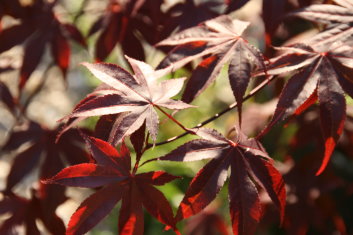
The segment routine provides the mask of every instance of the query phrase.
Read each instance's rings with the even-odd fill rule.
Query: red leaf
[[[287,68],[293,69],[294,68],[301,70],[291,77],[283,89],[279,99],[277,107],[270,123],[260,134],[258,137],[262,136],[276,123],[282,119],[294,114],[298,114],[315,102],[317,98],[319,102],[321,127],[323,136],[325,140],[325,147],[322,165],[317,173],[318,176],[325,168],[337,142],[342,132],[346,114],[346,104],[344,94],[344,90],[351,96],[353,93],[353,83],[350,77],[353,73],[353,69],[348,66],[347,60],[352,58],[349,48],[343,45],[335,47],[324,48],[328,51],[315,51],[311,48],[302,44],[298,44],[288,48],[291,52],[285,54],[273,62],[276,64],[269,67],[268,73],[273,74],[281,73]],[[287,57],[290,61],[285,61]]]
[[[280,211],[280,215],[281,223],[283,222],[285,210],[286,201],[286,197],[285,184],[281,174],[276,170],[272,163],[268,161],[261,158],[261,157],[249,155],[247,159],[249,162],[252,169],[252,174],[257,178],[256,182],[262,186],[267,192],[271,199]]]
[[[0,36],[0,53],[1,53],[8,50],[14,46],[21,43],[27,39],[28,37],[32,32],[31,26],[27,24],[19,24],[21,25],[16,25],[14,26],[1,31]]]
[[[143,191],[143,196],[141,198],[143,205],[149,213],[159,220],[162,223],[172,227],[174,229],[176,229],[172,209],[164,195],[164,194],[155,188],[150,186],[142,181],[137,181],[137,183],[139,191],[139,196],[140,194],[141,196]]]
[[[66,233],[68,235],[76,235],[83,234],[89,231],[107,215],[108,215],[115,205],[121,198],[123,193],[124,188],[120,185],[116,183],[104,187],[97,192],[93,194],[84,201],[83,201],[79,207],[71,217],[68,226]]]
[[[43,183],[51,184],[56,183],[54,184],[59,184],[67,186],[81,187],[94,188],[102,186],[110,183],[117,182],[127,179],[127,176],[123,175],[111,166],[103,166],[90,163],[84,163],[65,168],[52,178],[43,181]]]
[[[206,158],[213,159],[203,167],[192,180],[186,193],[178,209],[176,217],[177,222],[183,219],[191,216],[199,212],[203,209],[214,199],[226,180],[227,176],[228,168],[231,167],[231,172],[229,188],[230,210],[234,234],[253,234],[260,219],[261,215],[260,199],[255,185],[253,181],[255,181],[269,193],[270,197],[279,208],[281,214],[281,218],[283,218],[285,203],[285,191],[283,179],[277,170],[273,167],[267,154],[264,149],[258,141],[254,139],[248,139],[239,129],[235,128],[235,141],[229,140],[224,137],[214,130],[203,128],[195,129],[196,134],[207,140],[193,140],[184,144],[168,154],[159,158],[160,160],[183,161],[198,160]]]
[[[222,187],[227,177],[228,168],[230,163],[228,158],[224,157],[220,157],[210,161],[205,167],[201,169],[191,182],[187,191],[178,209],[176,217],[177,222],[184,219],[196,214],[206,207],[210,203],[212,202]]]
[[[180,101],[175,101],[170,98],[174,96],[182,89],[184,79],[174,79],[168,80],[158,83],[157,78],[164,76],[166,71],[162,70],[155,71],[151,66],[140,61],[127,57],[135,73],[135,77],[120,67],[112,64],[100,63],[93,64],[83,63],[93,74],[108,86],[110,86],[110,89],[100,89],[90,95],[97,95],[94,99],[87,98],[76,106],[72,114],[68,116],[69,118],[76,117],[88,117],[93,116],[115,114],[129,111],[129,113],[123,116],[119,116],[119,118],[115,123],[110,135],[109,141],[116,145],[125,137],[135,132],[145,123],[152,139],[155,141],[157,137],[159,120],[158,115],[154,108],[158,108],[163,107],[175,109],[181,109],[194,107]],[[104,94],[98,95],[99,91]],[[106,96],[104,91],[108,93]]]
[[[239,105],[238,108],[241,107],[242,99],[250,79],[252,72],[258,69],[265,70],[264,60],[260,51],[256,49],[240,36],[250,23],[232,19],[228,15],[223,15],[211,20],[206,21],[199,25],[180,32],[158,43],[157,46],[165,46],[178,45],[162,61],[157,68],[163,68],[170,67],[174,70],[183,66],[191,61],[204,56],[209,56],[202,61],[194,71],[190,79],[187,84],[182,100],[187,102],[191,102],[195,98],[211,84],[216,78],[222,68],[227,62],[231,61],[229,72],[229,77],[233,93]]]
[[[140,194],[135,184],[131,184],[127,191],[125,193],[122,199],[122,205],[120,209],[119,224],[119,234],[126,235],[143,235],[144,225],[142,205]]]
[[[51,41],[51,50],[56,64],[58,65],[62,72],[65,78],[67,70],[69,66],[70,54],[70,48],[68,43],[65,37],[62,35],[60,30],[57,30]]]
[[[90,163],[75,165],[64,169],[55,176],[42,182],[48,184],[63,184],[68,186],[85,187],[93,188],[103,186],[103,188],[97,191],[84,201],[72,216],[67,230],[67,234],[82,234],[87,232],[109,213],[116,203],[122,199],[122,203],[119,218],[119,228],[120,234],[128,234],[143,235],[143,216],[142,205],[154,216],[163,223],[176,229],[172,210],[164,196],[161,192],[155,189],[153,185],[162,185],[177,178],[165,172],[151,172],[139,174],[130,171],[130,156],[128,148],[123,144],[119,152],[107,142],[91,137],[85,136],[86,143],[98,164]]]
[[[163,171],[153,171],[155,172],[151,172],[143,173],[139,174],[137,179],[141,181],[141,185],[143,182],[151,184],[161,186],[159,185],[163,185],[173,180],[180,178],[181,177],[174,176],[170,174]]]
[[[14,112],[15,108],[15,100],[12,95],[10,91],[6,85],[2,82],[0,82],[0,101],[2,101],[8,108],[11,112]]]
[[[47,35],[41,35],[39,34],[29,40],[26,45],[25,48],[22,66],[20,72],[20,79],[19,88],[22,89],[25,85],[30,76],[35,69],[38,65],[41,59],[44,52],[46,40],[47,40]]]
[[[69,37],[78,43],[85,48],[87,47],[86,41],[82,34],[81,33],[74,25],[68,24],[62,24],[62,26],[65,31]]]
[[[126,146],[122,147],[122,154],[118,154],[120,153],[112,146],[106,142],[96,138],[85,136],[86,143],[93,157],[96,161],[98,165],[102,165],[108,167],[113,167],[119,170],[122,174],[127,175],[131,169],[131,164],[129,152],[125,150]]]
[[[327,76],[322,76],[319,83],[318,92],[318,96],[320,104],[320,118],[323,135],[325,139],[325,151],[323,160],[322,164],[316,174],[317,175],[321,174],[325,168],[337,142],[342,132],[346,115],[346,104],[344,94],[342,88],[341,88],[337,79],[333,79],[331,78],[337,76],[330,63],[327,59],[325,59],[322,66],[323,74]]]
[[[16,156],[16,157],[13,163],[9,174],[7,178],[7,183],[6,190],[10,191],[14,185],[15,186],[18,183],[28,174],[36,167],[39,162],[41,155],[42,150],[43,152],[43,146],[42,146],[38,144],[33,144],[33,145]]]
[[[108,24],[104,30],[99,37],[96,44],[95,51],[96,57],[98,61],[104,61],[105,59],[111,52],[115,46],[119,39],[119,35],[121,27],[121,23],[120,22],[122,16],[120,13],[116,13],[109,16],[110,18]]]
[[[231,163],[232,168],[229,186],[230,212],[232,224],[233,232],[235,234],[255,234],[256,227],[261,217],[261,209],[259,197],[255,184],[252,182],[247,173],[247,168],[243,161],[246,159],[239,155],[234,158],[232,158]]]

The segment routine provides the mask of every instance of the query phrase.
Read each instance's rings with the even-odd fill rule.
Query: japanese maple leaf
[[[280,95],[277,107],[270,123],[263,133],[264,133],[278,121],[284,119],[293,114],[299,114],[317,100],[319,101],[321,126],[323,136],[325,140],[325,150],[322,164],[316,175],[321,173],[325,168],[343,129],[346,113],[346,104],[344,92],[353,97],[353,84],[351,79],[353,74],[352,63],[353,59],[351,47],[339,44],[335,44],[325,51],[315,51],[309,46],[299,44],[286,48],[290,51],[275,59],[272,64],[268,67],[267,73],[273,75],[295,70],[299,70],[287,82]]]
[[[177,46],[163,59],[157,68],[162,68],[171,67],[175,69],[179,68],[191,61],[206,56],[197,67],[188,81],[181,100],[189,103],[204,90],[215,80],[221,69],[225,64],[229,62],[229,67],[228,72],[230,84],[238,106],[240,121],[241,123],[241,110],[243,97],[246,91],[251,75],[252,71],[259,68],[265,69],[262,54],[254,47],[240,36],[250,23],[238,20],[232,20],[228,15],[223,15],[214,19],[206,21],[198,26],[187,29],[176,34],[158,43],[157,46]]]
[[[44,53],[46,45],[50,45],[51,50],[55,64],[58,65],[65,77],[69,65],[70,49],[67,38],[71,38],[77,42],[84,46],[86,45],[83,37],[79,31],[74,25],[61,23],[54,14],[53,9],[54,6],[57,1],[49,3],[43,0],[39,0],[34,2],[31,6],[21,8],[23,12],[19,17],[21,23],[5,29],[0,33],[0,53],[6,51],[15,46],[25,42],[23,62],[20,71],[20,75],[19,88],[22,89],[32,73],[38,65]]]
[[[324,47],[330,44],[338,41],[342,41],[346,43],[350,43],[351,39],[350,37],[353,36],[353,0],[335,0],[333,1],[339,5],[323,4],[314,4],[303,8],[293,12],[288,16],[295,16],[303,18],[314,22],[321,23],[328,25],[328,28],[307,41],[306,43],[314,48],[319,48]]]
[[[41,178],[52,176],[61,170],[65,165],[69,164],[71,165],[89,161],[88,154],[79,145],[83,143],[77,130],[72,129],[66,132],[58,142],[56,145],[55,140],[58,129],[51,130],[34,122],[29,122],[15,129],[11,134],[8,140],[2,148],[2,151],[12,151],[17,149],[22,146],[26,145],[28,147],[21,151],[16,153],[14,160],[7,178],[5,191],[10,192],[13,187],[19,183],[30,173],[34,171],[34,169],[39,168],[39,174]]]
[[[65,201],[64,190],[60,186],[60,190],[56,190],[54,195],[46,190],[42,190],[38,191],[32,190],[30,199],[24,198],[12,193],[4,195],[3,199],[0,202],[0,214],[10,213],[10,217],[3,221],[0,227],[0,233],[10,235],[14,234],[19,234],[15,228],[21,225],[25,227],[26,234],[39,235],[43,233],[41,233],[36,221],[40,220],[46,229],[53,235],[62,235],[65,231],[65,226],[63,222],[56,213],[57,207]]]
[[[14,113],[16,105],[16,101],[14,97],[12,95],[9,89],[6,84],[0,81],[0,101],[4,103],[7,106],[8,110]]]
[[[163,111],[161,107],[172,109],[182,109],[194,107],[183,102],[170,99],[178,93],[182,88],[184,80],[183,78],[166,80],[158,83],[156,79],[165,74],[164,70],[154,71],[152,67],[143,62],[127,57],[130,64],[135,73],[135,77],[117,65],[104,63],[97,63],[93,64],[87,63],[83,63],[90,71],[94,75],[104,83],[101,89],[95,91],[77,105],[72,113],[68,118],[79,117],[86,117],[122,113],[124,112],[124,115],[119,116],[111,133],[110,142],[117,143],[124,137],[130,135],[137,130],[145,122],[151,137],[155,142],[157,136],[159,119],[157,112],[153,109],[156,108]]]
[[[205,210],[201,212],[197,215],[191,218],[190,220],[186,221],[185,228],[185,234],[190,235],[212,235],[216,234],[221,235],[229,235],[228,228],[226,227],[228,227],[225,223],[225,219],[220,214],[216,212],[214,208],[212,209],[206,208],[209,210]]]
[[[224,7],[225,3],[223,1],[205,0],[201,1],[195,0],[187,0],[185,1],[176,3],[176,4],[169,8],[166,14],[168,17],[165,21],[162,34],[167,37],[172,34],[175,29],[182,30],[195,26],[202,22],[216,17],[220,15],[220,11],[219,9]]]
[[[95,45],[95,56],[98,61],[104,61],[109,55],[118,43],[120,43],[123,51],[128,56],[142,60],[145,60],[145,54],[141,38],[137,36],[136,31],[139,31],[148,42],[154,44],[156,43],[155,38],[158,37],[158,29],[163,21],[164,15],[161,10],[162,0],[129,0],[125,1],[117,0],[110,0],[105,13],[93,24],[89,32],[89,36],[101,30],[101,32]]]
[[[142,235],[144,226],[143,211],[143,206],[152,215],[161,222],[175,229],[175,223],[172,210],[168,202],[162,193],[153,186],[164,184],[178,178],[162,171],[151,172],[136,174],[135,170],[131,171],[131,159],[127,147],[123,144],[119,152],[107,142],[91,137],[85,136],[86,144],[96,162],[79,164],[64,169],[52,178],[44,181],[46,183],[63,185],[68,186],[92,188],[103,187],[82,202],[82,203],[72,216],[69,222],[66,234],[83,234],[87,232],[91,229],[110,212],[121,199],[122,203],[119,215],[119,234],[124,235],[132,234],[137,235]]]
[[[238,131],[236,135],[236,141],[229,140],[214,130],[202,128],[194,131],[195,133],[204,138],[190,141],[164,156],[159,158],[159,160],[164,160],[185,162],[206,159],[211,159],[197,174],[192,180],[178,209],[176,217],[176,221],[182,220],[198,213],[213,201],[219,191],[224,184],[228,174],[228,168],[232,169],[231,170],[228,195],[229,194],[230,215],[234,234],[254,234],[257,225],[261,217],[261,206],[257,188],[259,186],[266,190],[271,199],[280,210],[281,220],[283,219],[285,206],[285,191],[284,182],[280,173],[274,168],[273,163],[259,142],[254,139],[248,139],[245,135]]]
[[[291,160],[296,162],[283,176],[287,184],[287,192],[288,198],[297,198],[287,206],[284,227],[288,233],[299,234],[305,234],[309,231],[316,231],[316,234],[333,233],[334,229],[342,234],[350,234],[345,228],[345,222],[348,222],[348,217],[345,219],[339,209],[349,199],[346,186],[347,184],[346,179],[339,176],[336,172],[342,172],[342,168],[345,168],[345,164],[333,166],[327,169],[318,177],[314,175],[318,165],[321,161],[322,156],[316,149],[322,145],[322,139],[317,136],[316,131],[319,125],[318,115],[312,114],[316,112],[310,110],[296,119],[298,129],[288,145],[287,151],[286,155],[290,156]],[[333,200],[338,196],[340,200]],[[351,142],[347,141],[350,146],[352,146]],[[336,195],[339,191],[340,196]],[[341,152],[347,156],[351,156]]]

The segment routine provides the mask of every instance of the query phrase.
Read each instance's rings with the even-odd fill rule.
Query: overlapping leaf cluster
[[[0,151],[14,156],[7,176],[0,203],[0,214],[11,213],[0,226],[0,234],[16,234],[18,225],[24,225],[27,234],[83,234],[93,229],[118,205],[119,209],[118,234],[141,235],[145,233],[145,213],[151,215],[168,230],[177,234],[211,234],[213,230],[223,234],[255,234],[257,230],[261,232],[273,218],[270,204],[275,206],[284,230],[300,234],[310,231],[326,231],[328,227],[319,218],[332,222],[336,231],[347,235],[351,230],[344,214],[339,212],[340,202],[333,200],[332,192],[340,189],[340,197],[346,200],[351,192],[344,187],[348,182],[327,168],[336,147],[347,156],[352,152],[352,120],[348,96],[353,97],[353,53],[352,44],[353,0],[335,0],[333,4],[313,4],[309,1],[263,1],[262,18],[265,29],[264,48],[258,49],[247,36],[251,23],[237,19],[229,13],[244,7],[249,1],[191,0],[174,3],[165,10],[166,1],[139,0],[135,1],[108,0],[104,11],[87,31],[87,37],[97,36],[94,45],[86,45],[86,40],[75,25],[80,16],[87,14],[85,7],[91,1],[83,1],[82,8],[69,24],[56,13],[56,7],[66,6],[59,0],[50,1],[38,0],[26,5],[16,0],[5,0],[0,3],[0,18],[13,17],[17,22],[0,30],[0,54],[16,46],[22,46],[24,53],[15,87],[17,96],[13,96],[13,88],[0,80],[0,100],[14,120],[14,125]],[[92,47],[94,63],[82,62],[83,67],[102,83],[78,103],[69,114],[59,121],[63,124],[51,129],[30,119],[28,107],[44,87],[42,83],[28,95],[23,95],[28,79],[38,68],[48,45],[51,51],[52,62],[42,74],[45,80],[52,65],[57,65],[65,78],[70,68],[70,37],[84,48]],[[189,108],[199,108],[191,104],[216,80],[222,70],[226,70],[229,83],[235,102],[226,109],[194,127],[188,127],[175,115],[176,111],[188,112]],[[273,98],[277,98],[271,91],[271,81],[279,87],[277,105],[266,127],[252,139],[244,134],[243,127],[249,125],[244,102],[264,90]],[[153,167],[164,161],[180,162],[186,167],[190,161],[202,161],[201,169],[192,177],[177,208],[173,208],[160,186],[181,178],[171,171],[151,170],[144,173],[142,166],[149,164]],[[67,199],[65,187],[81,187],[93,189],[93,193],[80,203],[66,227],[56,211]],[[292,39],[291,23],[299,18],[317,23],[319,32],[309,39],[298,38],[296,42],[271,48],[273,43]],[[235,108],[238,113],[227,136],[216,130],[202,127]],[[213,211],[212,204],[225,184],[228,200],[230,227]],[[148,149],[154,155],[154,147],[169,143],[186,135],[192,135],[197,138],[184,143],[162,156],[146,157]],[[160,141],[161,118],[167,118],[184,131],[181,135]],[[289,142],[274,130],[276,124],[295,116],[296,129]],[[152,45],[166,55],[155,69],[146,62],[147,49]],[[104,62],[116,49],[119,44],[131,71],[115,64]],[[39,173],[27,196],[19,194],[20,187],[37,168]],[[93,131],[77,127],[76,123],[92,117],[100,117]],[[191,73],[187,78],[168,78],[181,68]],[[194,226],[183,229],[182,222],[198,214]],[[9,64],[3,68],[0,63],[0,74],[17,69]],[[284,166],[278,170],[272,156],[281,159]],[[269,155],[261,143],[262,139],[270,151]],[[279,152],[272,150],[286,142]],[[260,111],[253,119],[262,118]],[[350,177],[352,172],[342,172]],[[190,62],[196,62],[194,69]]]

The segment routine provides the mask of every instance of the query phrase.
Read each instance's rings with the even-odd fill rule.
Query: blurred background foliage
[[[347,96],[348,108],[348,115],[343,135],[325,172],[318,177],[314,177],[315,169],[320,162],[322,140],[318,134],[318,109],[315,105],[298,117],[290,120],[283,126],[277,125],[261,140],[267,151],[277,162],[277,167],[284,176],[287,186],[287,210],[285,222],[280,228],[278,215],[270,201],[262,191],[261,195],[266,203],[264,217],[259,226],[258,234],[353,234],[353,100]],[[144,4],[133,17],[137,18],[136,24],[146,18],[146,28],[131,24],[132,33],[139,39],[141,45],[128,45],[124,40],[117,43],[104,60],[118,65],[130,71],[123,55],[134,47],[142,46],[144,53],[139,59],[144,58],[149,65],[156,66],[167,52],[153,47],[156,43],[171,32],[195,25],[203,21],[224,13],[251,23],[245,34],[245,38],[264,53],[269,59],[276,54],[271,45],[277,46],[312,35],[321,27],[298,19],[282,20],[276,14],[276,10],[281,14],[306,4],[319,3],[324,1],[258,0],[245,1],[201,0],[179,0],[149,1],[138,1]],[[44,53],[40,63],[31,76],[20,97],[17,87],[22,58],[24,52],[22,43],[0,54],[0,81],[7,85],[14,97],[19,97],[18,103],[25,103],[30,100],[25,114],[27,118],[51,129],[56,128],[58,124],[57,120],[70,113],[75,104],[100,84],[80,63],[85,61],[92,62],[97,61],[97,44],[104,31],[103,27],[95,31],[92,28],[97,22],[113,12],[111,5],[117,6],[126,4],[130,1],[84,0],[59,0],[54,8],[55,16],[62,22],[74,24],[84,36],[87,44],[86,48],[74,41],[70,41],[71,57],[65,83],[59,69],[53,65],[53,60],[48,52]],[[197,108],[178,111],[174,117],[187,127],[192,127],[226,108],[234,101],[227,77],[227,68],[223,68],[216,82],[198,97],[193,103]],[[211,235],[231,233],[227,200],[227,187],[223,187],[217,198],[203,213],[180,223],[181,230],[190,235]],[[244,103],[243,130],[250,136],[255,136],[266,124],[275,109],[276,99],[286,79],[284,76]],[[139,171],[161,170],[183,177],[159,188],[165,195],[175,211],[178,206],[191,180],[206,161],[179,163],[157,161],[146,164]],[[71,198],[58,208],[57,211],[67,225],[69,217],[79,204],[92,191],[69,188],[67,193]],[[0,109],[0,143],[4,145],[19,121],[2,103]],[[89,233],[93,235],[106,235],[117,234],[119,203],[113,212]],[[171,143],[149,149],[143,156],[143,161],[164,155],[182,144],[196,137],[188,135]],[[226,114],[207,125],[226,135],[237,119],[236,109]],[[160,128],[157,143],[184,132],[180,128],[161,114]],[[7,176],[16,151],[1,151],[0,166],[0,187],[5,188]],[[163,225],[145,213],[145,235],[174,234],[170,231],[163,231]],[[14,188],[15,193],[29,198],[31,189],[37,187],[38,172]],[[20,23],[21,19],[4,14],[1,19],[2,30]],[[166,25],[153,18],[153,4],[158,5],[166,16],[161,20],[175,20]],[[170,77],[190,77],[190,68],[196,67],[197,61],[172,73]],[[80,125],[93,130],[98,118],[90,118]],[[157,24],[160,35],[148,35],[144,30]],[[20,6],[29,6],[37,0],[20,0]],[[252,85],[258,84],[263,78],[252,79]],[[3,214],[0,218],[3,221],[11,215]],[[188,7],[195,7],[186,11]]]

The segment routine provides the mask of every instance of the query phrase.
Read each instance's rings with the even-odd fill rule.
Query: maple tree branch
[[[191,131],[183,125],[171,115],[166,112],[161,108],[157,105],[153,106],[155,107],[159,110],[164,114],[171,120],[175,123],[185,131],[189,133],[189,132],[193,132]]]
[[[191,128],[188,128],[182,127],[185,131],[185,132],[177,136],[172,137],[164,141],[159,142],[154,144],[148,144],[146,147],[147,150],[153,146],[158,146],[166,144],[172,142],[189,134],[194,134],[190,129],[197,128],[199,128],[215,120],[231,110],[238,106],[237,102],[234,102],[234,103],[230,105],[225,109],[202,122]],[[253,89],[247,95],[243,97],[243,101],[245,101],[249,99],[253,96],[263,88],[267,86],[275,77],[276,76],[270,76]],[[145,164],[144,162],[142,165]]]

